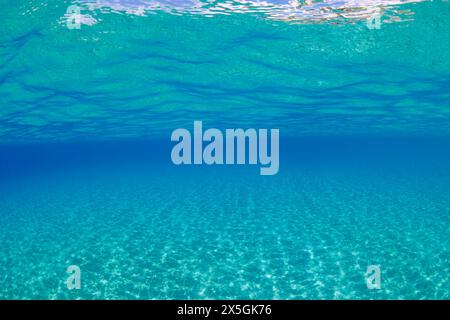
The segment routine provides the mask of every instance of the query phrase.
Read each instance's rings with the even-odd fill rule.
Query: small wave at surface
[[[106,1],[100,1],[101,7],[83,7],[82,14],[91,16],[95,23],[83,24],[80,30],[69,30],[63,20],[67,6],[78,2],[48,2],[46,6],[32,1],[20,4],[10,4],[1,14],[7,31],[1,34],[0,63],[0,142],[55,140],[106,139],[124,137],[138,138],[162,135],[180,126],[191,126],[194,119],[202,119],[206,126],[233,127],[280,127],[285,135],[299,136],[337,134],[449,134],[449,100],[450,75],[449,4],[444,2],[422,2],[396,6],[396,10],[413,13],[407,20],[394,23],[382,23],[381,30],[369,30],[363,20],[346,23],[293,24],[259,15],[234,13],[212,17],[188,14],[177,15],[160,11],[145,15],[130,14],[119,10],[105,10]],[[23,21],[17,18],[17,14],[26,17]]]
[[[81,0],[79,4],[86,4],[89,10],[100,9],[139,15],[144,15],[161,11],[176,14],[191,14],[211,17],[219,15],[242,14],[261,14],[270,19],[304,23],[313,22],[322,22],[364,19],[379,11],[386,11],[389,22],[398,21],[400,15],[409,15],[413,13],[408,10],[397,10],[397,6],[401,4],[421,2],[425,0],[380,0],[372,1],[368,0],[350,1],[325,0],[319,1],[306,0],[302,1],[296,0],[273,0],[269,1],[257,0],[252,1],[232,0],[221,1],[211,0]]]

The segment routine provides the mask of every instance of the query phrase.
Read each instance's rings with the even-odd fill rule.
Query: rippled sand
[[[450,190],[447,178],[408,173],[393,175],[382,173],[306,170],[294,167],[268,180],[250,170],[228,169],[233,172],[210,169],[200,171],[185,169],[139,172],[119,172],[114,175],[74,176],[37,177],[33,184],[29,178],[9,184],[0,197],[0,299],[232,299],[449,299],[449,224]],[[380,265],[382,273],[382,289],[367,290],[364,275],[368,265]],[[80,266],[82,273],[82,289],[69,291],[66,287],[66,267],[73,264]]]

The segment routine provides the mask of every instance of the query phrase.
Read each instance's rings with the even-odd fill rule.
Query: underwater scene
[[[352,0],[94,0],[68,1],[0,0],[0,300],[95,299],[273,299],[277,300],[382,299],[450,300],[450,1]]]

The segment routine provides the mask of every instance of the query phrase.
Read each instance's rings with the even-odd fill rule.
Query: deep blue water
[[[46,1],[46,5],[33,1],[3,2],[0,14],[0,299],[450,299],[450,237],[450,6],[444,1],[315,1],[310,5],[274,1],[270,3],[229,1],[135,1]],[[194,119],[203,121],[204,128],[278,128],[280,132],[280,167],[277,175],[261,177],[258,165],[174,165],[171,160],[171,132],[178,128],[192,129]],[[66,268],[76,264],[81,270],[81,289],[68,290]],[[381,269],[381,288],[368,289],[364,273],[373,264]],[[81,29],[69,29],[68,5],[80,6]],[[381,11],[380,29],[369,29],[366,19]]]

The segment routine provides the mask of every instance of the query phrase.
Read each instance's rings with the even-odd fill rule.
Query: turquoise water
[[[308,3],[216,1],[127,1],[3,1],[0,17],[0,299],[450,299],[450,3],[443,1],[315,1]],[[259,176],[259,166],[174,166],[170,160],[172,130],[182,127],[192,130],[193,120],[202,120],[206,128],[280,128],[280,172],[273,176]],[[376,290],[367,289],[365,273],[370,264],[381,267],[381,288]],[[68,290],[66,268],[72,264],[81,267],[81,289]],[[74,4],[80,7],[80,29],[71,29],[66,10]],[[380,28],[370,29],[365,21],[380,11]]]

